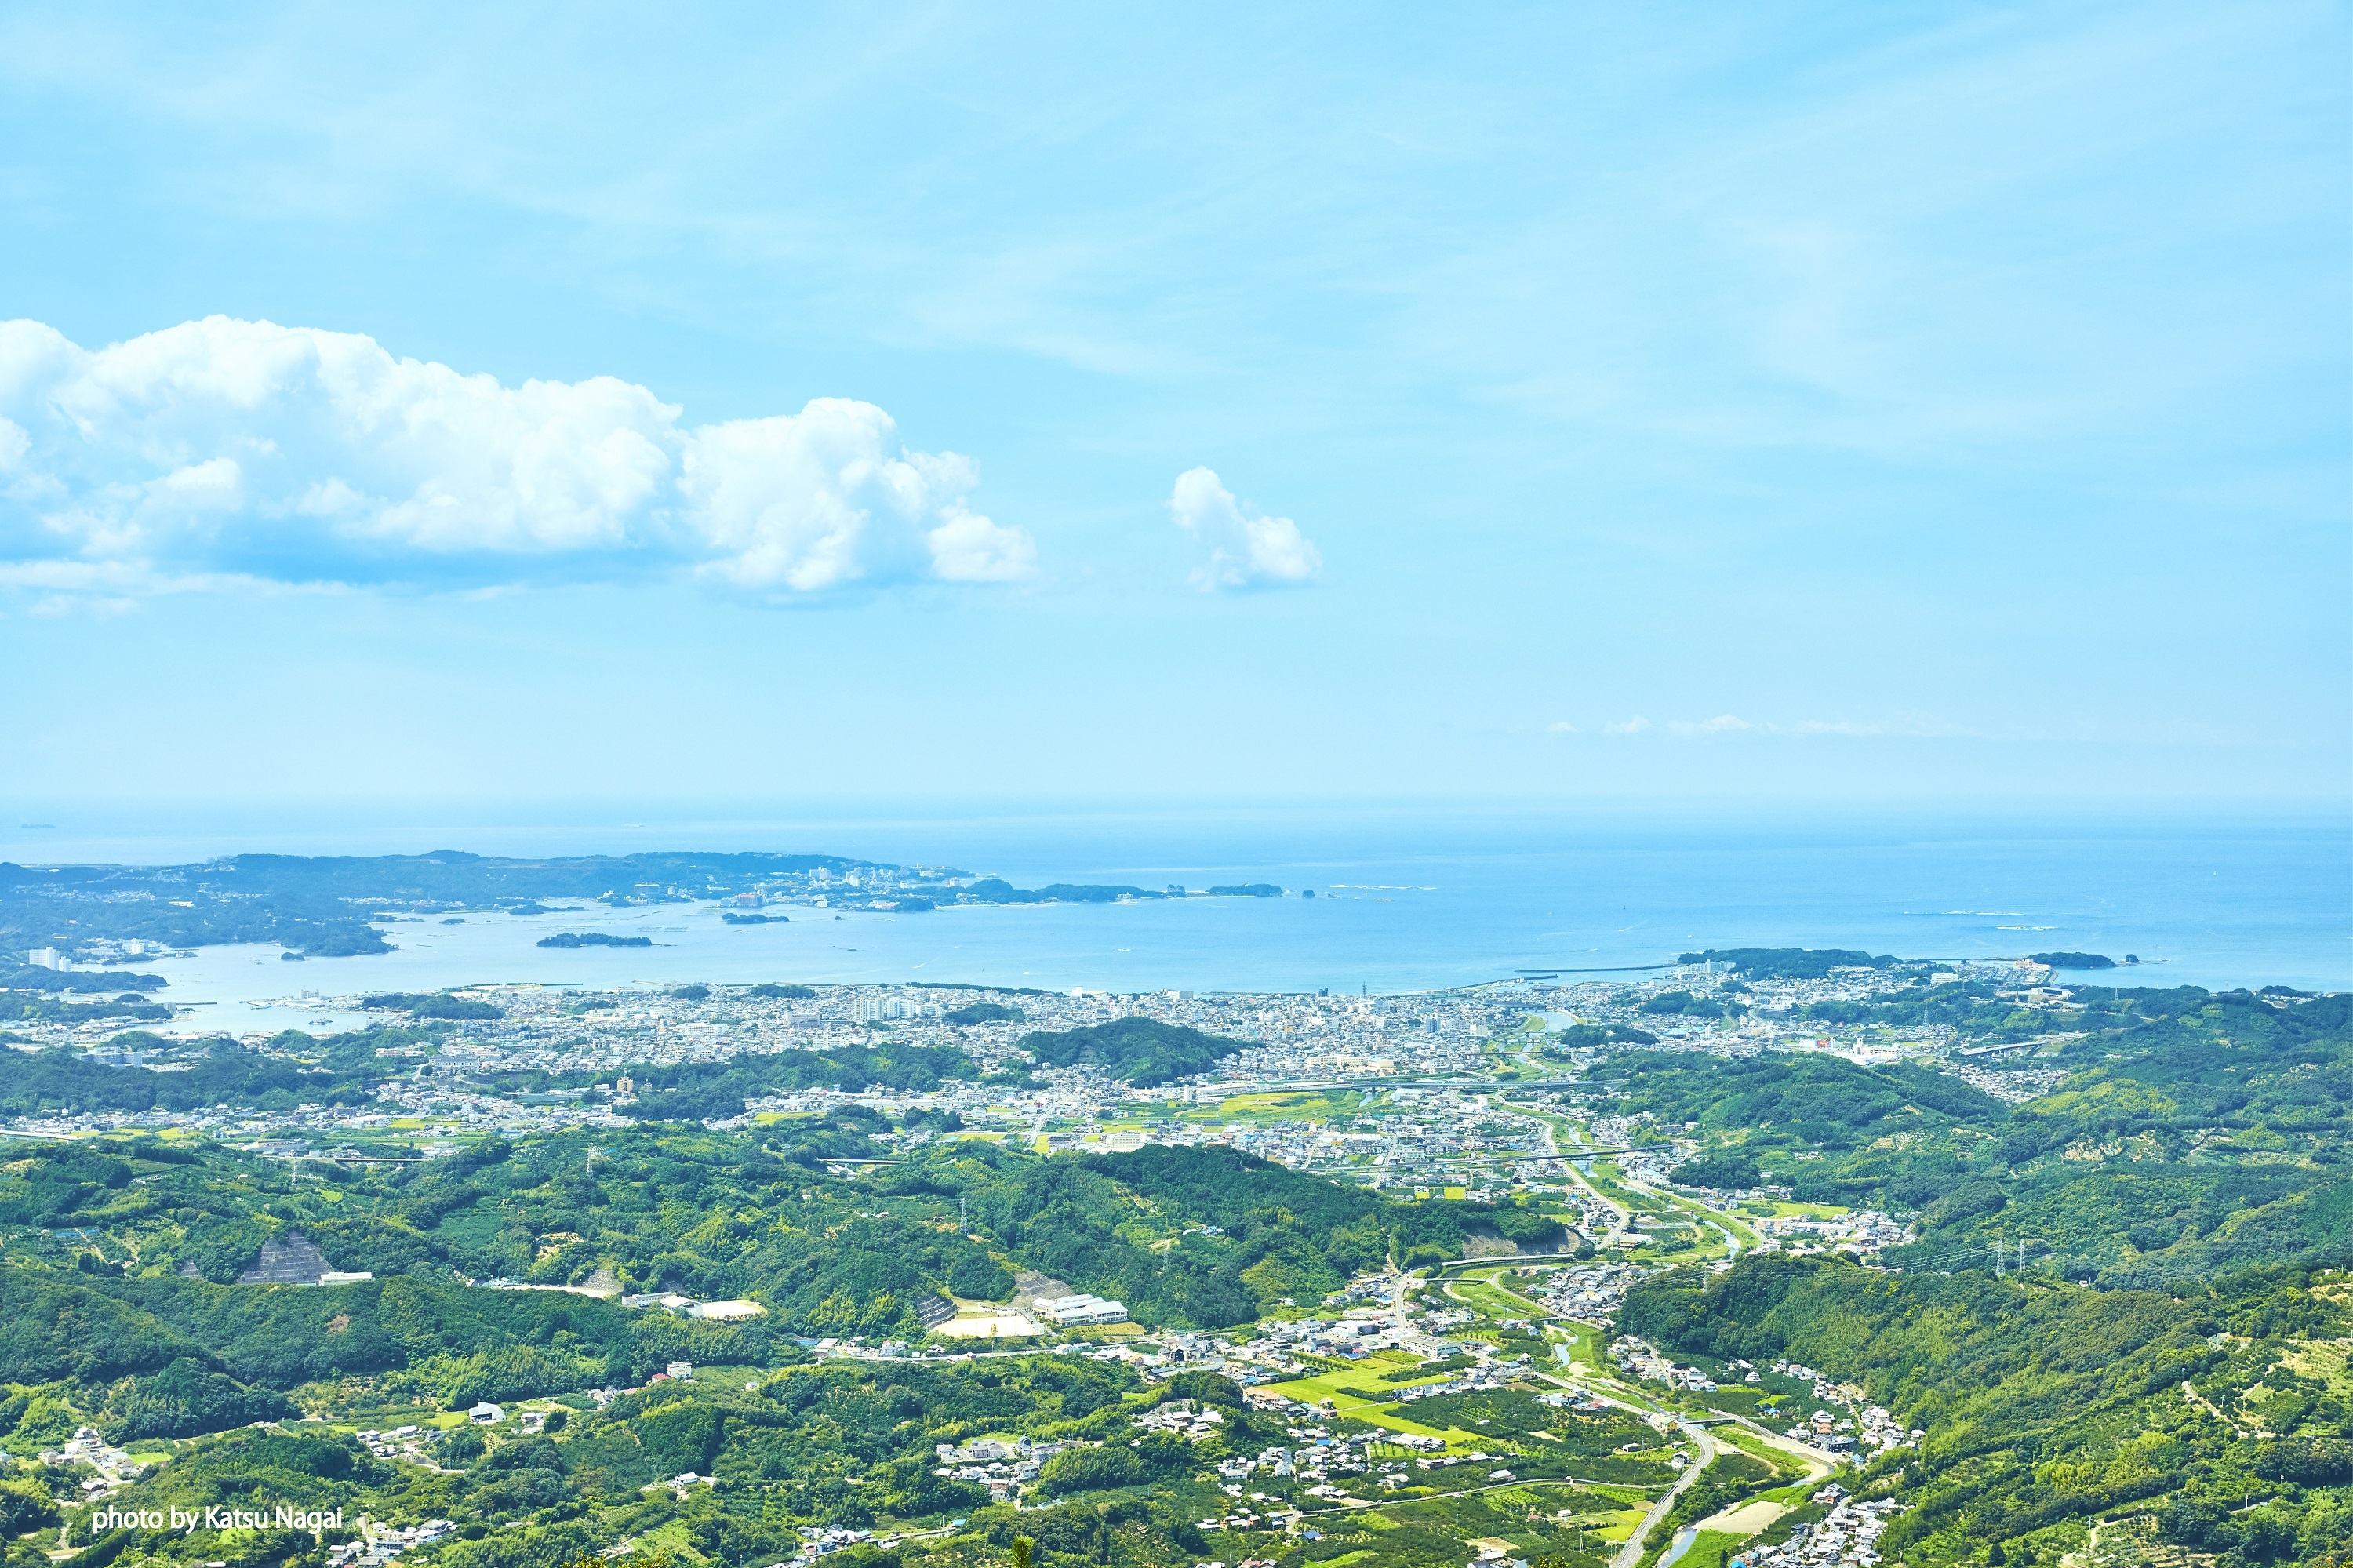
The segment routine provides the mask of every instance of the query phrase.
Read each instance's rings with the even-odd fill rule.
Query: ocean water
[[[129,833],[102,823],[0,833],[0,860],[182,862],[239,850],[350,854],[459,848],[498,853],[619,853],[655,848],[820,852],[1001,874],[1018,883],[1280,884],[1291,896],[863,914],[793,909],[789,924],[729,927],[704,906],[394,925],[394,955],[284,963],[271,948],[216,948],[158,963],[174,1001],[206,1002],[206,1025],[272,1028],[321,1013],[241,1006],[255,999],[518,980],[596,984],[931,981],[1107,990],[1409,991],[1507,980],[1521,969],[1650,965],[1705,946],[1844,947],[1906,957],[1989,959],[2063,948],[2141,958],[2139,968],[2079,978],[2129,984],[2353,989],[2353,827],[2339,819],[2202,816],[1698,820],[1587,812],[1353,808],[1250,811],[990,813],[616,823],[200,824],[163,833]],[[565,928],[651,936],[650,949],[538,949],[538,938]]]

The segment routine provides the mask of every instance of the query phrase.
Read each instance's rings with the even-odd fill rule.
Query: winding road
[[[1661,1497],[1638,1525],[1612,1560],[1610,1568],[1633,1568],[1640,1563],[1650,1534],[1718,1455],[1718,1446],[1704,1428],[1679,1419],[1675,1424],[1694,1444],[1694,1458],[1670,1489]]]

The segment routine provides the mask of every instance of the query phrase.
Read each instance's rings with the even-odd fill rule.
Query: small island
[[[755,926],[774,923],[782,924],[790,922],[788,916],[769,915],[756,913],[745,914],[729,911],[722,914],[723,923],[731,925]]]
[[[597,932],[583,933],[567,932],[555,934],[540,939],[535,946],[547,948],[574,948],[596,947],[624,948],[650,948],[653,944],[649,937],[624,937]]]
[[[2027,955],[2031,962],[2057,969],[2081,970],[2111,969],[2118,967],[2115,960],[2102,955],[2078,952],[2045,952]]]

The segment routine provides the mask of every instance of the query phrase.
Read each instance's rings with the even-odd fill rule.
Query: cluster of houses
[[[1087,1446],[1074,1441],[1037,1443],[1026,1437],[1008,1439],[977,1438],[958,1446],[938,1445],[935,1451],[939,1461],[934,1471],[934,1475],[987,1487],[993,1502],[1005,1501],[1038,1478],[1047,1458],[1069,1447]]]
[[[803,1542],[798,1553],[803,1560],[811,1560],[873,1541],[874,1535],[871,1531],[841,1527],[802,1526],[797,1531]]]
[[[1552,1310],[1565,1316],[1598,1322],[1612,1319],[1622,1305],[1627,1290],[1645,1276],[1641,1270],[1624,1264],[1598,1264],[1594,1266],[1555,1270],[1543,1287],[1542,1302]]]
[[[1917,1442],[1925,1436],[1925,1429],[1905,1427],[1883,1406],[1866,1404],[1863,1390],[1799,1363],[1785,1361],[1774,1362],[1774,1372],[1812,1383],[1816,1399],[1823,1405],[1843,1404],[1851,1413],[1842,1418],[1828,1409],[1818,1409],[1809,1419],[1790,1426],[1788,1435],[1835,1451],[1877,1453]]]
[[[453,1537],[458,1527],[449,1520],[433,1520],[411,1526],[383,1526],[364,1521],[364,1537],[329,1548],[327,1560],[330,1568],[378,1568],[396,1561],[406,1551],[435,1544]]]
[[[1198,1405],[1188,1400],[1177,1400],[1164,1404],[1136,1418],[1135,1425],[1144,1430],[1167,1432],[1198,1442],[1221,1434],[1225,1417],[1214,1405]]]
[[[97,1473],[80,1482],[80,1489],[86,1499],[96,1501],[143,1477],[147,1468],[126,1451],[108,1444],[95,1428],[84,1425],[58,1450],[42,1450],[38,1457],[41,1463],[50,1465],[89,1465]]]
[[[1748,1224],[1770,1244],[1778,1243],[1794,1252],[1844,1246],[1867,1253],[1902,1245],[1908,1239],[1904,1226],[1886,1214],[1864,1209],[1839,1216],[1824,1217],[1803,1213],[1755,1219]],[[1770,1245],[1760,1250],[1772,1250]]]
[[[1627,1336],[1612,1341],[1608,1348],[1620,1370],[1640,1380],[1663,1382],[1672,1387],[1699,1392],[1715,1392],[1720,1385],[1712,1376],[1697,1367],[1681,1367],[1639,1338]],[[1757,1381],[1753,1368],[1736,1362],[1746,1371],[1746,1382]]]
[[[1842,1564],[1869,1568],[1882,1561],[1875,1545],[1893,1516],[1902,1510],[1894,1499],[1858,1501],[1834,1482],[1814,1494],[1815,1500],[1833,1503],[1831,1512],[1820,1520],[1794,1526],[1788,1540],[1778,1545],[1756,1547],[1732,1558],[1727,1568],[1826,1568],[1830,1564]]]
[[[375,1457],[396,1459],[420,1465],[429,1464],[428,1445],[441,1435],[438,1429],[429,1430],[418,1425],[406,1424],[388,1430],[360,1430],[354,1436]]]

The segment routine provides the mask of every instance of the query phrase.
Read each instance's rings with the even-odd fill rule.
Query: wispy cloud
[[[0,568],[22,585],[145,594],[279,583],[411,581],[467,587],[554,573],[628,577],[676,567],[740,588],[789,596],[888,581],[1005,582],[1034,571],[1032,538],[969,509],[978,469],[967,457],[906,449],[889,414],[870,403],[821,397],[795,413],[691,427],[647,387],[609,376],[508,385],[439,364],[396,358],[368,336],[213,316],[89,352],[38,322],[0,323]]]
[[[1788,722],[1750,720],[1728,713],[1700,720],[1669,720],[1660,726],[1641,715],[1602,725],[1602,733],[1612,736],[1635,736],[1659,728],[1680,738],[1750,735],[1761,736],[1873,737],[1930,737],[1957,736],[1967,733],[1946,723],[1911,718],[1868,721],[1806,719]],[[1556,732],[1575,733],[1565,722],[1551,726]]]
[[[1226,588],[1303,586],[1319,577],[1323,563],[1320,551],[1291,518],[1250,514],[1208,467],[1197,467],[1178,476],[1168,505],[1174,521],[1200,546],[1204,556],[1190,577],[1195,586],[1206,591]]]

